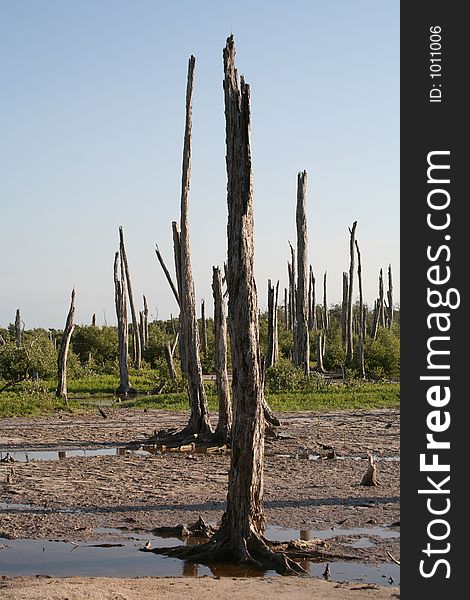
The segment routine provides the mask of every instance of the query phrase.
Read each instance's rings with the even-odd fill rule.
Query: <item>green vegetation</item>
[[[112,402],[119,382],[117,347],[116,327],[77,326],[72,337],[68,360],[68,405],[55,398],[57,363],[57,351],[63,333],[59,330],[36,329],[22,332],[21,347],[17,347],[14,336],[14,328],[12,324],[6,329],[0,329],[0,381],[0,417],[48,414],[58,411],[75,412],[96,411],[96,405],[91,404],[93,398],[106,398]],[[265,386],[268,401],[274,411],[313,411],[399,407],[400,346],[399,341],[399,311],[395,312],[392,329],[380,327],[375,340],[367,336],[365,348],[366,381],[359,379],[357,365],[352,365],[350,369],[344,369],[345,356],[341,337],[340,307],[333,307],[330,312],[330,327],[327,333],[324,367],[336,377],[326,378],[314,372],[308,377],[291,364],[292,334],[284,327],[283,310],[279,311],[279,344],[280,356],[277,364],[266,371]],[[173,321],[155,321],[149,324],[149,341],[144,351],[142,370],[130,370],[130,383],[142,394],[122,401],[119,406],[140,409],[160,409],[188,411],[188,404],[185,381],[181,376],[178,357],[174,356],[178,377],[176,381],[169,380],[163,345],[174,342],[175,330]],[[214,373],[214,340],[212,319],[207,319],[208,352],[201,352],[203,372],[209,374]],[[218,409],[217,396],[214,381],[206,381],[206,388],[210,410],[214,415]],[[260,315],[260,344],[262,353],[266,353],[267,339],[267,315]],[[315,370],[316,362],[315,351],[318,332],[314,329],[311,333],[311,367]]]

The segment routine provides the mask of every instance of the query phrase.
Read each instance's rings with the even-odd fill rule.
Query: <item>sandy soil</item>
[[[98,539],[95,528],[110,527],[143,533],[150,532],[156,527],[192,523],[200,515],[208,522],[217,523],[224,512],[229,454],[137,452],[120,448],[114,455],[89,457],[77,456],[59,461],[0,462],[0,537],[81,540]],[[265,491],[265,512],[268,524],[289,527],[302,532],[324,529],[381,526],[399,528],[399,412],[394,410],[320,413],[290,413],[282,415],[281,439],[269,440],[266,447]],[[310,579],[237,580],[233,584],[231,579],[140,579],[132,580],[100,579],[86,581],[79,578],[57,581],[11,578],[0,582],[1,598],[135,598],[140,585],[150,586],[146,591],[158,589],[162,598],[176,598],[190,580],[194,586],[219,586],[217,598],[236,597],[230,587],[236,585],[243,598],[260,597],[268,593],[270,598],[276,598],[275,589],[298,585],[312,598],[311,585],[321,586],[315,592],[317,598],[389,598],[398,591],[391,588],[368,589],[360,586],[348,595],[337,584]],[[0,450],[4,453],[18,451],[88,449],[146,439],[155,429],[184,426],[187,415],[162,411],[134,411],[108,407],[106,420],[99,414],[75,417],[63,415],[45,418],[3,419],[0,430]],[[399,538],[376,538],[371,546],[363,548],[351,547],[360,536],[338,536],[328,541],[327,547],[332,556],[353,556],[365,562],[390,562],[387,551],[399,560]],[[366,469],[369,452],[377,458],[379,487],[364,487],[360,483]],[[244,585],[258,588],[250,597]],[[296,588],[289,597],[304,598]],[[69,591],[47,593],[43,590],[65,589]],[[10,503],[29,507],[9,507]],[[34,586],[42,585],[40,593]]]

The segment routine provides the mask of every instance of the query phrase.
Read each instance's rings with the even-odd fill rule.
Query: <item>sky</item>
[[[142,309],[142,293],[147,297],[151,320],[178,315],[178,308],[154,253],[156,242],[173,273],[172,222],[179,219],[187,66],[191,53],[196,57],[193,109],[192,179],[189,200],[190,239],[197,306],[204,298],[207,316],[212,314],[211,268],[225,261],[227,223],[222,49],[228,35],[234,34],[237,68],[251,88],[255,232],[255,271],[260,309],[267,308],[267,278],[286,288],[290,241],[296,243],[295,215],[297,172],[308,172],[307,206],[309,257],[316,277],[318,298],[326,270],[329,305],[342,301],[342,273],[349,268],[349,227],[357,220],[356,236],[361,250],[364,296],[370,306],[378,295],[378,274],[392,264],[394,300],[399,305],[399,1],[355,0],[219,1],[95,0],[1,0],[0,11],[0,328],[13,322],[18,307],[26,327],[64,328],[72,287],[76,289],[76,324],[89,324],[94,313],[98,324],[115,325],[113,262],[122,225],[137,308]]]

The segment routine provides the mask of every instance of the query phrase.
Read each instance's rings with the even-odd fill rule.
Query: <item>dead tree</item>
[[[148,307],[147,300],[145,295],[143,295],[143,332],[142,349],[146,349],[148,345],[149,334],[148,321]]]
[[[310,264],[309,273],[309,280],[308,303],[308,326],[310,331],[313,331],[316,327],[316,321],[315,308],[316,304],[315,291],[315,279],[313,269]]]
[[[92,316],[91,326],[96,327],[96,315],[95,312]]]
[[[168,269],[160,252],[158,245],[156,244],[155,252],[164,273],[177,302],[179,307],[179,297],[177,289],[173,281]]]
[[[173,356],[172,347],[169,341],[164,346],[164,352],[165,358],[167,365],[168,373],[171,380],[174,381],[177,379],[177,376],[173,361]]]
[[[124,240],[123,229],[121,225],[119,228],[120,248],[121,262],[124,266],[124,270],[127,286],[127,290],[131,312],[133,337],[133,359],[135,368],[140,370],[141,364],[141,347],[139,327],[133,296],[131,282],[130,274]]]
[[[219,417],[214,436],[216,440],[224,442],[228,440],[231,432],[232,422],[232,409],[229,384],[227,362],[227,324],[225,306],[223,295],[221,271],[218,267],[213,267],[213,275],[212,286],[214,301],[214,326],[215,348],[215,359],[216,381],[219,409]]]
[[[383,271],[384,270],[380,269],[379,278],[379,287],[378,310],[378,324],[383,327],[385,327],[385,317],[384,294],[383,275]]]
[[[180,305],[180,333],[181,345],[184,349],[188,379],[188,390],[190,410],[190,416],[188,422],[181,435],[208,434],[212,433],[205,390],[203,382],[199,350],[199,333],[196,313],[194,287],[191,262],[188,210],[191,169],[192,126],[192,103],[195,59],[192,55],[189,60],[186,96],[186,113],[182,168],[181,211],[179,229],[174,222],[173,227],[175,247],[175,257]]]
[[[357,224],[356,220],[350,230],[350,262],[348,282],[348,292],[347,315],[346,357],[346,368],[351,365],[353,357],[353,332],[352,328],[353,322],[353,289],[354,267],[354,248],[355,232]]]
[[[387,326],[389,329],[392,327],[393,319],[393,290],[392,275],[392,271],[391,264],[389,264],[388,271],[388,279],[387,302]]]
[[[277,283],[275,288],[271,284],[271,280],[268,280],[268,342],[265,363],[265,369],[269,368],[275,365],[279,357],[278,334],[278,324],[277,313],[279,281]]]
[[[15,319],[15,339],[17,349],[22,347],[22,331],[21,322],[22,324],[20,313],[20,309],[18,308],[16,312]]]
[[[325,328],[325,321],[323,311],[323,307],[318,306],[317,317],[317,326],[319,330],[317,337],[316,353],[316,357],[317,365],[316,370],[321,373],[325,372],[324,364],[323,363],[323,359],[325,352],[325,339],[326,335]]]
[[[122,257],[119,252],[116,252],[114,262],[115,303],[118,328],[119,360],[120,384],[116,391],[116,395],[124,396],[136,393],[136,390],[130,385],[129,378],[128,355],[128,331],[127,308],[127,298],[126,279]],[[119,269],[121,277],[119,280]]]
[[[289,286],[289,293],[290,313],[291,317],[290,328],[293,334],[294,338],[294,353],[295,351],[295,338],[296,324],[297,288],[296,261],[295,249],[294,248],[289,241],[289,245],[291,254],[291,263],[288,262]]]
[[[341,314],[342,332],[342,344],[344,350],[346,348],[347,332],[347,318],[348,296],[348,273],[343,271],[343,275],[342,298],[342,310]]]
[[[72,334],[75,326],[74,324],[75,304],[75,289],[73,289],[71,295],[71,302],[67,318],[58,355],[57,363],[58,365],[58,383],[56,391],[56,398],[62,398],[66,404],[67,402],[67,360],[69,347]]]
[[[371,326],[370,331],[370,336],[374,341],[376,338],[378,329],[379,317],[378,302],[376,299],[374,302],[374,307]]]
[[[286,331],[289,329],[288,308],[288,293],[287,288],[284,288],[284,324]]]
[[[327,300],[327,271],[325,271],[323,281],[323,305],[324,325],[324,329],[325,331],[329,329],[329,314]]]
[[[203,298],[201,301],[201,330],[202,346],[202,350],[205,356],[207,355],[208,350],[207,333],[205,313],[205,302]]]
[[[362,275],[361,254],[357,240],[355,240],[355,244],[358,262],[357,270],[359,293],[359,319],[358,342],[357,357],[359,368],[360,377],[365,378],[365,368],[364,351],[365,345],[366,323],[366,308],[363,301]]]
[[[296,215],[297,237],[297,265],[296,308],[296,323],[294,337],[294,365],[301,367],[307,375],[310,369],[309,364],[310,348],[309,341],[308,318],[308,247],[307,224],[306,206],[307,184],[307,171],[298,172],[297,183],[297,200]]]

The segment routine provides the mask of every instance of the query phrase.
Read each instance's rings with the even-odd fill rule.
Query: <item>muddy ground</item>
[[[134,451],[118,448],[113,456],[76,456],[59,460],[0,463],[0,538],[62,539],[78,541],[100,538],[95,528],[119,528],[124,532],[150,533],[156,527],[193,523],[199,515],[212,524],[219,522],[224,510],[230,457],[228,453],[214,454]],[[399,413],[396,409],[322,413],[283,413],[278,431],[280,439],[267,439],[265,474],[265,513],[268,524],[298,529],[299,537],[311,536],[314,530],[338,529],[338,536],[328,540],[325,550],[335,557],[354,556],[364,562],[390,562],[389,554],[399,560],[399,539],[368,536],[374,543],[362,548],[357,542],[361,535],[341,536],[341,528],[384,526],[399,531],[400,513],[399,494]],[[32,458],[35,451],[50,449],[57,451],[110,447],[148,438],[157,429],[184,426],[188,415],[166,411],[136,411],[117,408],[105,408],[107,419],[99,414],[76,416],[61,415],[49,417],[4,419],[0,423],[0,450],[4,459],[6,452],[29,451]],[[361,484],[369,453],[376,456],[379,486],[366,487]]]

